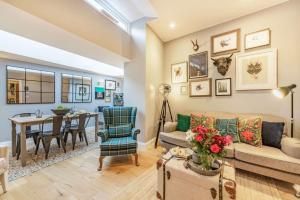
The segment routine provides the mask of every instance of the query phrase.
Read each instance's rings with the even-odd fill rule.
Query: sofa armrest
[[[173,132],[176,131],[177,122],[166,122],[164,126],[164,127],[163,131],[167,133]]]
[[[103,129],[99,130],[100,131],[96,134],[100,137],[101,137],[102,142],[105,142],[108,138],[108,130],[106,129]]]
[[[8,153],[8,146],[0,146],[0,157],[2,158],[6,158],[8,161],[8,156],[9,158]]]
[[[299,159],[300,159],[300,139],[287,137],[288,136],[284,136],[281,141],[281,150],[286,154],[289,156]]]
[[[137,140],[137,135],[140,134],[141,130],[140,132],[140,129],[133,128],[132,131],[132,135],[131,133],[132,139]]]

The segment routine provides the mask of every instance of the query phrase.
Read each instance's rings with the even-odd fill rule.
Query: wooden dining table
[[[20,153],[21,159],[21,163],[23,167],[26,166],[26,162],[28,158],[28,156],[26,144],[26,127],[28,126],[39,125],[43,123],[48,124],[53,122],[53,120],[48,118],[54,115],[44,115],[40,118],[38,118],[34,116],[28,117],[18,117],[8,118],[11,122],[12,128],[11,134],[12,138],[12,156],[16,156],[16,126],[19,125],[21,130],[20,134],[20,148],[21,152]],[[91,111],[90,116],[95,118],[95,139],[96,143],[98,141],[98,137],[97,135],[99,127],[98,118],[98,113],[92,112]],[[80,115],[76,114],[65,116],[64,115],[63,121],[69,120],[78,119]]]

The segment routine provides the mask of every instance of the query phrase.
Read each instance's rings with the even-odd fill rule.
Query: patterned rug
[[[71,158],[78,156],[86,152],[99,148],[98,142],[95,142],[95,138],[94,129],[88,129],[87,134],[89,145],[86,145],[85,141],[80,142],[78,137],[76,141],[75,150],[72,150],[71,135],[69,134],[68,140],[66,146],[67,153],[64,153],[63,149],[58,147],[56,139],[52,140],[49,154],[47,160],[45,160],[45,155],[44,150],[42,145],[40,145],[37,155],[34,155],[35,150],[35,146],[33,142],[30,141],[33,139],[27,139],[27,145],[28,155],[32,159],[28,159],[26,167],[22,167],[20,159],[18,160],[10,154],[9,160],[9,164],[8,181],[13,181],[17,179],[31,174],[40,170],[44,168],[65,160]]]

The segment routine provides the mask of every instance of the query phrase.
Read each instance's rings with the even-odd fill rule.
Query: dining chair
[[[87,145],[88,145],[88,141],[86,132],[86,128],[88,124],[91,117],[90,113],[81,113],[83,114],[79,114],[78,120],[77,122],[78,126],[71,126],[69,132],[72,136],[72,145],[73,151],[75,148],[77,134],[79,137],[81,142],[83,137],[84,137],[86,144]]]
[[[39,126],[39,129],[32,129],[32,127],[30,126],[26,126],[26,139],[30,138],[34,138],[33,139],[35,146],[37,142],[37,137],[41,131]],[[17,158],[15,159],[19,160],[21,149],[20,145],[21,137],[20,133],[21,132],[17,133],[17,144],[16,148],[17,154]],[[33,113],[21,113],[13,116],[13,118],[18,117],[31,117],[36,115]]]
[[[42,142],[45,152],[45,159],[48,159],[49,149],[50,151],[50,146],[52,139],[56,138],[57,140],[58,145],[60,148],[60,144],[61,142],[64,151],[66,154],[66,146],[63,138],[64,132],[62,131],[61,130],[63,120],[63,116],[52,116],[54,117],[50,117],[44,120],[42,124],[42,130],[38,136],[37,140],[36,151],[35,149],[35,154],[36,156],[39,148],[40,141],[42,140]],[[52,126],[52,130],[49,131],[45,130],[45,123],[50,120],[53,120]]]

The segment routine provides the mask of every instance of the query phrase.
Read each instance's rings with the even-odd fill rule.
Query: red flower
[[[210,146],[210,151],[216,154],[220,152],[221,148],[216,144],[214,144]]]
[[[249,131],[246,131],[242,132],[243,137],[248,141],[251,141],[253,137],[254,133]]]
[[[224,141],[225,145],[229,145],[232,141],[233,140],[231,135],[227,135],[224,137]]]
[[[208,129],[203,126],[200,125],[196,127],[195,130],[196,132],[202,134],[206,134],[208,131]]]
[[[203,136],[200,134],[198,134],[195,138],[196,141],[198,142],[202,142],[203,140]]]

